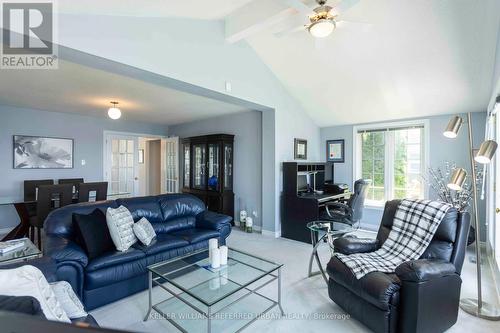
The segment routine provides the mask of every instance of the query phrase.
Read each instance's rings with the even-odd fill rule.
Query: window
[[[355,139],[355,171],[356,179],[361,178],[372,181],[368,191],[366,203],[373,206],[382,206],[387,200],[407,198],[424,198],[426,193],[424,180],[426,147],[425,141],[426,131],[425,121],[424,123],[406,124],[387,124],[390,126],[374,127],[355,127],[354,131]]]

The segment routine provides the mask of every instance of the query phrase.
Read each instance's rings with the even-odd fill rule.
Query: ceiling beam
[[[246,5],[240,8],[225,18],[225,31],[226,41],[230,43],[234,43],[250,36],[254,34],[269,28],[277,23],[289,18],[297,13],[296,9],[291,7],[287,0],[255,0],[250,2]]]

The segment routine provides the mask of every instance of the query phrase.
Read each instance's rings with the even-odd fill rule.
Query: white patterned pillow
[[[133,229],[134,232],[136,236],[144,245],[148,246],[156,235],[156,234],[150,222],[144,217],[134,224]]]
[[[26,265],[13,269],[0,269],[0,295],[11,296],[30,296],[37,299],[45,316],[48,320],[66,322],[71,322],[55,295],[42,272],[36,267],[30,265]]]
[[[137,242],[137,239],[133,231],[133,227],[134,221],[132,216],[129,210],[125,206],[121,206],[115,209],[108,207],[106,214],[106,218],[107,224],[112,240],[118,251],[124,251],[128,250],[131,246]]]
[[[57,281],[59,282],[50,283],[51,288],[62,307],[70,319],[82,318],[88,315],[84,308],[84,307],[80,300],[76,295],[73,289],[70,284],[66,281]]]

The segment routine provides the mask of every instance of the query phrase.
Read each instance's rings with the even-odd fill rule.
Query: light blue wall
[[[224,37],[224,21],[214,21],[171,18],[165,19],[100,16],[82,17],[70,15],[61,15],[59,19],[60,29],[59,39],[61,45],[105,58],[178,80],[265,106],[274,109],[274,114],[263,114],[265,131],[263,141],[265,160],[264,184],[267,188],[263,197],[264,208],[263,230],[274,232],[280,232],[279,196],[281,189],[281,162],[293,160],[293,138],[308,139],[308,156],[310,161],[317,161],[320,157],[320,132],[317,126],[266,65],[246,42],[228,43]],[[225,81],[232,82],[232,92],[225,92]],[[88,38],[98,34],[99,38]]]
[[[234,171],[235,215],[239,214],[240,207],[239,203],[241,202],[243,207],[248,210],[257,210],[259,217],[255,223],[261,228],[262,204],[262,112],[254,111],[238,113],[169,127],[169,134],[173,136],[178,136],[182,138],[193,136],[209,134],[235,134],[234,149]]]
[[[458,166],[462,166],[469,170],[468,142],[465,124],[457,138],[453,140],[445,138],[442,133],[452,115],[445,115],[425,118],[429,120],[429,139],[430,143],[429,152],[429,166],[434,168],[443,166],[446,161],[455,162]],[[342,164],[335,164],[335,182],[346,183],[352,186],[354,181],[353,176],[353,125],[321,128],[322,161],[326,161],[326,140],[335,139],[345,139],[345,148],[346,162]],[[475,146],[478,147],[484,138],[484,134],[486,117],[486,112],[477,112],[473,114],[473,129]],[[362,226],[368,229],[377,230],[382,216],[382,209],[374,208],[366,208],[364,214],[362,222]],[[480,210],[481,220],[484,221],[485,206],[485,202],[480,202]],[[435,197],[431,190],[430,197]],[[466,116],[464,113],[462,116],[466,120]]]
[[[0,173],[2,177],[0,184],[0,197],[6,197],[23,198],[23,181],[27,179],[52,179],[82,177],[87,181],[97,181],[102,180],[103,172],[103,130],[120,131],[156,135],[167,135],[167,127],[159,125],[136,122],[129,122],[122,120],[114,121],[107,118],[98,118],[66,113],[59,113],[28,109],[23,109],[0,105],[0,152],[3,157],[0,161]],[[12,135],[27,135],[61,137],[74,139],[74,169],[43,170],[27,170],[13,169],[13,152]],[[0,229],[15,225],[19,222],[12,207],[0,206]],[[85,160],[87,165],[81,166],[81,160]]]

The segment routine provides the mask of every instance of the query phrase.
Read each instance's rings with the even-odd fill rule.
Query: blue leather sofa
[[[207,211],[202,201],[193,196],[185,194],[171,194],[156,196],[119,199],[114,201],[105,201],[72,205],[55,210],[47,218],[44,226],[46,233],[44,255],[50,257],[56,264],[55,272],[57,280],[64,280],[69,282],[88,310],[96,308],[141,291],[147,288],[147,266],[204,248],[208,248],[208,239],[218,237],[220,246],[224,244],[231,231],[231,217]],[[89,261],[84,251],[74,242],[75,234],[72,224],[72,213],[87,214],[98,208],[105,212],[108,207],[116,208],[122,205],[131,211],[135,222],[144,216],[150,221],[157,234],[156,240],[147,247],[138,243],[125,252],[111,252]]]

